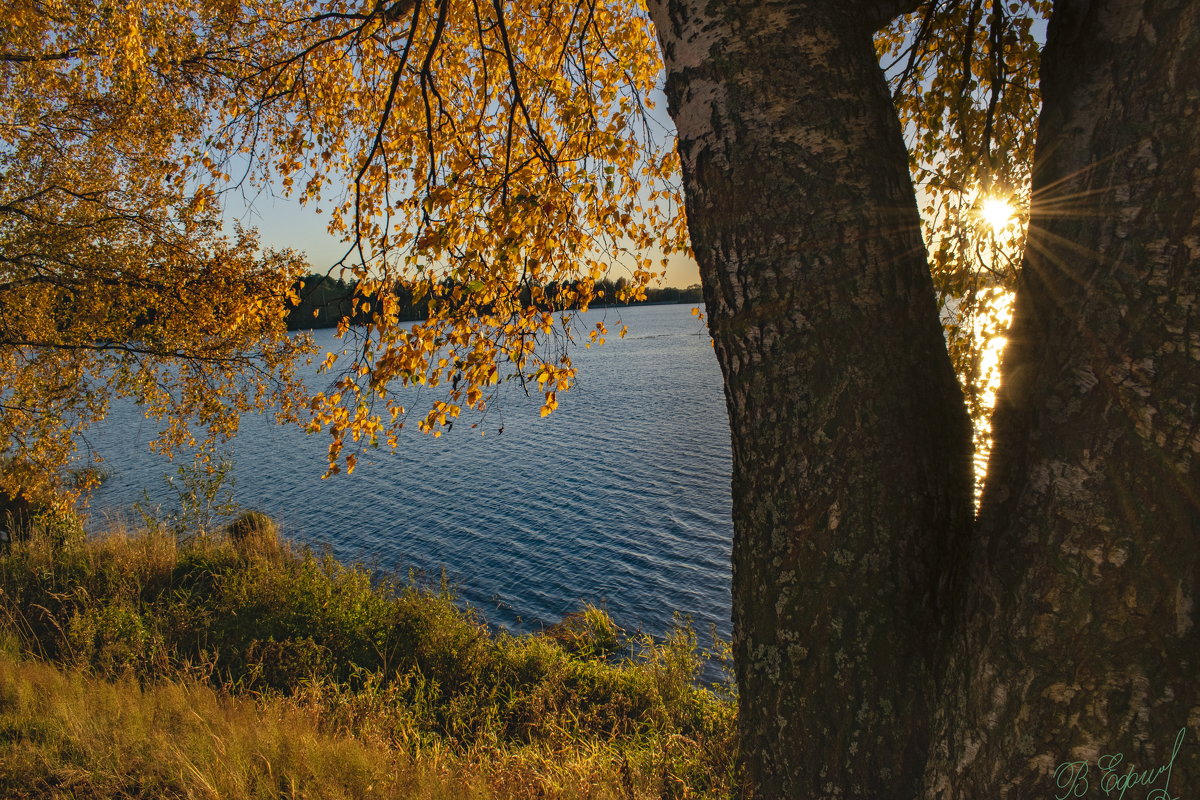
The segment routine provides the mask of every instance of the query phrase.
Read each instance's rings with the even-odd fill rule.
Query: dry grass
[[[508,773],[524,771],[520,758],[513,758],[515,770],[501,769],[494,775],[444,751],[427,750],[414,757],[382,741],[322,730],[319,716],[282,699],[263,701],[232,697],[197,682],[167,682],[144,688],[129,680],[111,682],[6,655],[0,658],[0,794],[13,798],[192,798],[211,800],[302,798],[415,798],[444,799],[538,796],[534,785],[512,792]],[[620,796],[613,793],[568,794],[549,792],[541,796]]]
[[[682,627],[665,642],[626,638],[601,611],[589,608],[547,635],[513,637],[490,631],[447,593],[377,580],[367,572],[282,546],[268,556],[251,556],[226,539],[207,537],[181,543],[160,531],[118,532],[98,539],[31,537],[0,559],[0,796],[18,798],[479,798],[726,798],[733,792],[733,699],[694,684],[700,661],[693,633]]]

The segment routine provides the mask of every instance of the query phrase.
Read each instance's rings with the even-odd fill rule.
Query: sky
[[[225,223],[230,226],[234,221],[259,229],[264,247],[291,248],[304,253],[315,271],[323,273],[345,255],[347,247],[339,238],[327,233],[328,217],[318,213],[313,205],[303,206],[297,198],[285,197],[281,187],[276,186],[273,195],[265,191],[253,197],[230,191],[224,198]],[[683,288],[700,282],[698,266],[692,257],[678,254],[670,256],[662,286]],[[648,112],[658,133],[673,140],[677,132],[668,112],[665,94],[658,90],[648,98],[654,105]],[[617,268],[610,277],[615,280],[623,276],[622,268]],[[657,269],[661,253],[650,253]]]
[[[306,254],[314,270],[323,273],[346,253],[346,245],[327,232],[328,219],[317,213],[315,206],[302,206],[296,198],[287,198],[278,187],[272,196],[265,192],[250,200],[232,192],[225,199],[226,223],[236,220],[259,229],[265,247],[290,247]],[[692,258],[675,254],[669,261],[663,286],[686,287],[700,282],[697,263]],[[653,106],[649,111],[654,127],[664,136],[674,138],[676,128],[668,113],[665,95],[659,89],[650,96]],[[1034,24],[1034,36],[1044,43],[1046,21],[1037,19]],[[656,265],[662,255],[651,253]],[[611,277],[615,280],[621,276],[618,268]]]
[[[314,270],[323,273],[346,253],[346,244],[327,232],[328,216],[316,212],[315,207],[301,205],[297,199],[282,197],[280,192],[273,197],[264,192],[255,198],[243,198],[239,193],[230,193],[224,198],[226,223],[238,222],[259,229],[264,246],[281,248],[290,247],[306,254]],[[669,261],[666,278],[662,285],[683,288],[700,282],[697,265],[692,258],[675,254]],[[615,272],[612,277],[615,281],[622,274]]]

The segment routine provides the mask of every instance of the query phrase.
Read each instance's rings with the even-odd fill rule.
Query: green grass
[[[601,609],[587,608],[542,635],[513,636],[492,631],[445,588],[423,589],[408,581],[380,580],[368,571],[280,543],[270,520],[256,518],[233,528],[234,537],[199,537],[182,542],[162,531],[116,532],[94,539],[35,531],[0,558],[0,634],[8,644],[0,662],[0,795],[19,797],[560,797],[564,798],[729,797],[733,785],[735,702],[726,690],[696,684],[702,661],[693,631],[682,625],[661,641],[626,636]]]

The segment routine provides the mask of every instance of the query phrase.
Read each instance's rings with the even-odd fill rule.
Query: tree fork
[[[1063,796],[1065,791],[1101,792],[1100,756],[1123,754],[1115,774],[1156,769],[1170,762],[1179,730],[1187,729],[1174,763],[1169,796],[1190,796],[1200,787],[1200,685],[1195,680],[1200,651],[1194,608],[1200,563],[1200,352],[1195,323],[1200,295],[1200,69],[1200,6],[1185,0],[1060,0],[1055,6],[1042,63],[1043,108],[1039,125],[1031,229],[994,421],[995,448],[970,559],[969,608],[955,639],[937,750],[928,770],[927,797],[948,798]]]

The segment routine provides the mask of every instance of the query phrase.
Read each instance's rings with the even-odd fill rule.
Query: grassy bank
[[[373,579],[368,571],[290,547],[276,539],[269,520],[251,517],[235,534],[180,541],[160,531],[118,532],[99,538],[36,532],[0,559],[0,795],[7,797],[618,797],[728,797],[732,781],[734,709],[731,698],[694,684],[701,663],[693,633],[682,627],[664,641],[629,640],[600,609],[587,609],[542,635],[512,636],[491,631],[444,590]]]

